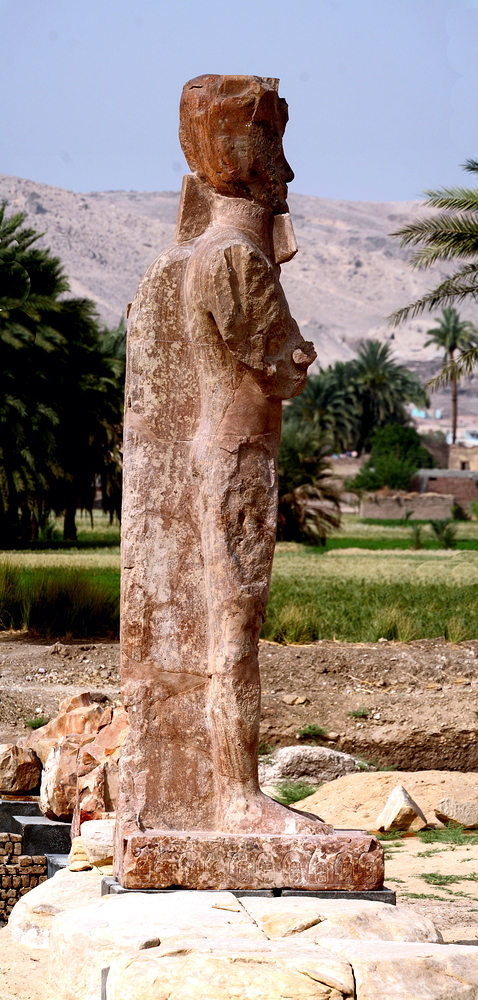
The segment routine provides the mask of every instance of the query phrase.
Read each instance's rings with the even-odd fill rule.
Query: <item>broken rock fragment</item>
[[[427,821],[421,809],[402,785],[397,785],[391,793],[382,811],[376,819],[376,828],[381,831],[402,830],[420,830],[426,827]]]
[[[443,823],[451,823],[457,825],[461,825],[468,829],[473,829],[478,827],[478,801],[473,801],[459,802],[451,798],[445,798],[439,802],[435,808],[435,814],[438,820]]]
[[[268,758],[266,763],[259,762],[259,783],[263,786],[269,786],[284,780],[296,781],[307,780],[314,784],[327,782],[349,773],[363,769],[353,756],[325,747],[299,746],[290,746],[277,749]]]
[[[51,819],[69,821],[73,814],[76,798],[77,772],[77,763],[78,751],[85,743],[93,739],[92,735],[72,734],[59,740],[56,746],[52,747],[46,759],[42,775],[40,793],[40,808],[43,814]]]
[[[30,749],[20,747],[14,744],[0,744],[0,793],[11,794],[28,793],[37,787],[40,781],[41,767],[40,761],[34,752]]]

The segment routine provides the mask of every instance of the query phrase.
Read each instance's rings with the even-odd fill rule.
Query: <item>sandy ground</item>
[[[331,735],[326,744],[358,755],[367,760],[408,770],[439,769],[478,771],[478,640],[454,645],[439,639],[400,643],[352,644],[326,641],[304,646],[283,646],[266,642],[260,642],[262,689],[261,739],[264,746],[284,746],[296,742],[301,729],[314,722]],[[22,637],[4,634],[0,640],[0,740],[15,739],[27,731],[26,721],[38,715],[53,716],[62,697],[80,690],[91,690],[119,702],[119,643],[33,644]],[[366,709],[367,717],[354,718],[348,713]]]
[[[325,642],[307,646],[281,646],[264,642],[259,645],[263,692],[261,734],[263,742],[272,746],[295,744],[300,729],[313,722],[324,727],[332,737],[325,744],[399,767],[400,771],[361,773],[325,785],[315,794],[318,814],[327,814],[327,801],[346,802],[351,815],[335,804],[333,820],[337,826],[360,826],[373,830],[378,788],[382,806],[394,784],[404,783],[431,820],[437,791],[463,799],[475,797],[478,778],[478,720],[478,642],[451,645],[442,640],[402,643],[353,644]],[[117,643],[35,644],[10,634],[0,639],[0,740],[15,739],[27,731],[26,720],[39,714],[53,716],[64,695],[86,689],[119,702],[119,647]],[[447,940],[478,943],[478,879],[478,845],[423,844],[416,835],[386,844],[386,883],[397,891],[397,902],[431,918]],[[0,1000],[51,1000],[54,996],[46,978],[46,954],[10,943],[8,927],[0,930]],[[435,884],[433,874],[461,876],[458,881]],[[366,706],[369,717],[356,719],[347,713]],[[340,783],[355,780],[354,791],[341,788]],[[421,877],[432,875],[432,885]]]

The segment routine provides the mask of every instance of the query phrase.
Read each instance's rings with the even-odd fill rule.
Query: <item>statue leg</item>
[[[209,638],[207,716],[211,739],[217,808],[217,828],[227,832],[294,833],[321,832],[323,825],[317,818],[282,806],[260,792],[257,775],[260,713],[260,679],[258,661],[258,642],[267,603],[276,529],[276,458],[267,445],[240,444],[233,452],[216,445],[205,454],[200,497],[201,532],[207,597]]]

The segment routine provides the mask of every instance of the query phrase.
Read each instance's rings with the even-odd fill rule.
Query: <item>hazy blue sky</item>
[[[281,77],[280,91],[289,103],[290,119],[284,148],[296,174],[291,191],[335,198],[378,200],[417,198],[425,187],[467,181],[459,166],[468,157],[478,158],[478,0],[232,0],[0,0],[0,171],[79,191],[114,189],[177,190],[186,167],[177,138],[178,102],[183,82],[203,72],[252,74]]]

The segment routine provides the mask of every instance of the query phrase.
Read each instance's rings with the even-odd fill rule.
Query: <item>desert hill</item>
[[[413,271],[407,263],[409,255],[389,233],[418,214],[419,201],[378,203],[341,201],[291,194],[290,205],[300,251],[282,270],[282,280],[293,313],[307,339],[314,340],[321,365],[352,357],[362,337],[391,338],[386,316],[436,283],[441,270],[430,273]],[[147,265],[172,241],[179,194],[174,192],[107,191],[79,194],[40,183],[0,174],[0,198],[7,198],[12,209],[26,211],[27,223],[44,233],[42,240],[64,263],[74,294],[93,298],[105,323],[116,326]],[[424,335],[432,320],[427,316],[403,326],[392,337],[396,356],[426,376],[436,368],[437,356],[432,348],[423,349]]]

